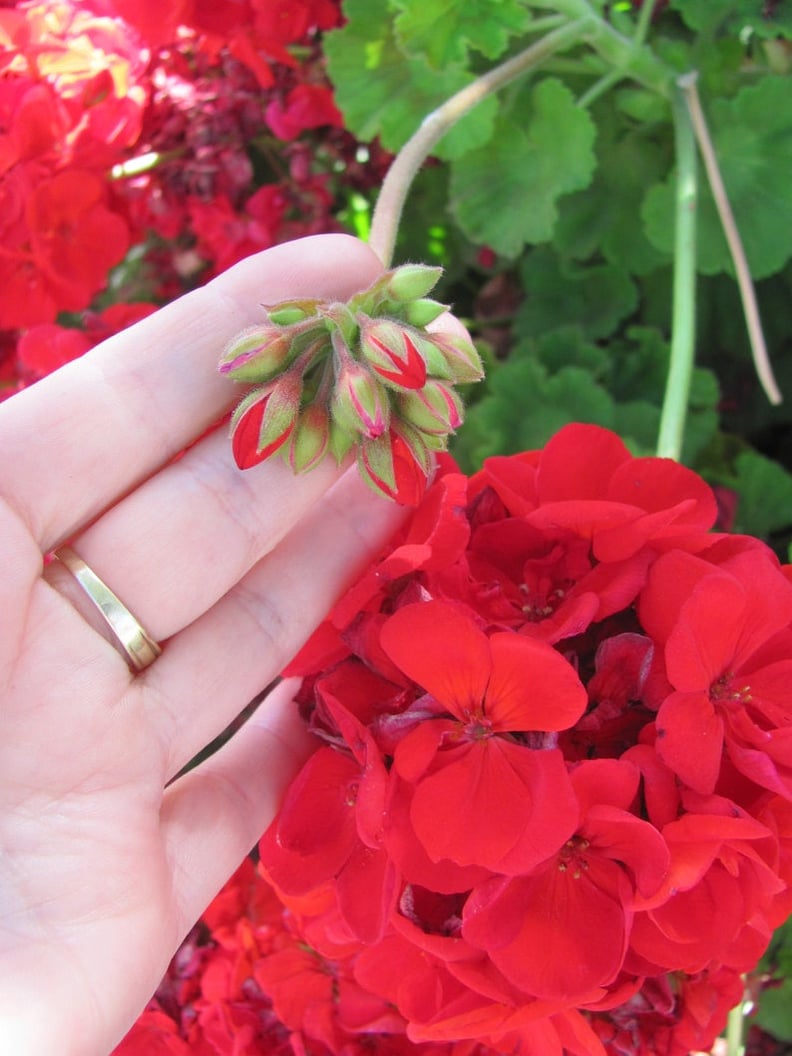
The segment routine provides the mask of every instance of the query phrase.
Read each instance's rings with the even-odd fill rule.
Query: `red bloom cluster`
[[[714,534],[715,500],[697,475],[668,460],[632,457],[617,436],[595,426],[564,427],[543,451],[491,459],[469,480],[447,462],[402,535],[341,602],[289,669],[304,676],[300,705],[322,744],[300,773],[260,846],[261,866],[291,912],[311,955],[332,961],[356,985],[399,1012],[413,1043],[482,1044],[497,1052],[682,1055],[709,1046],[741,992],[739,974],[754,967],[775,928],[790,913],[792,868],[792,582],[771,551],[752,538]]]
[[[370,174],[355,158],[356,141],[345,131],[323,69],[319,35],[341,21],[339,0],[306,0],[298,5],[281,0],[182,0],[164,5],[158,0],[23,0],[0,8],[0,284],[0,334],[56,322],[62,312],[83,312],[107,286],[109,275],[136,246],[135,265],[126,267],[115,300],[164,302],[251,253],[304,234],[334,229],[341,170],[345,191],[377,184],[385,159],[373,161]],[[0,342],[0,373],[4,380],[27,382],[32,371],[13,360],[13,338]],[[53,334],[60,346],[74,351],[81,343],[78,334]],[[317,129],[321,129],[321,149],[316,149]]]
[[[323,958],[304,943],[272,890],[261,880],[251,860],[246,860],[203,916],[203,920],[182,945],[155,997],[112,1056],[332,1056],[363,1056],[373,1050],[384,1056],[485,1056],[473,1046],[413,1046],[405,1036],[405,1021],[386,1001],[369,993],[355,981],[348,964]]]

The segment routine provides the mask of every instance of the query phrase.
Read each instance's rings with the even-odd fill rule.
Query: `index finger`
[[[238,386],[218,374],[216,367],[225,344],[242,328],[264,320],[262,306],[287,298],[308,297],[344,299],[370,283],[383,269],[380,261],[368,246],[347,235],[318,235],[281,245],[244,260],[204,287],[186,295],[5,402],[0,408],[0,449],[3,453],[0,493],[20,514],[45,553],[68,537],[169,460],[215,422],[242,394]]]

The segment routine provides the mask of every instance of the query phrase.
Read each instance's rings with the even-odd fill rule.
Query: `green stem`
[[[633,38],[635,44],[640,45],[644,43],[648,35],[653,13],[656,6],[657,0],[643,0]]]
[[[727,1050],[727,1056],[743,1056],[744,1051],[743,1040],[744,1016],[742,999],[729,1013],[726,1032]]]
[[[620,70],[611,70],[600,78],[581,95],[577,102],[578,106],[584,109],[592,105],[594,101],[607,92],[624,78],[624,73]]]
[[[657,447],[657,455],[679,460],[681,455],[694,360],[695,342],[697,168],[695,136],[681,87],[679,85],[672,98],[675,135],[677,173],[676,180],[675,239],[673,288],[672,332],[669,369],[661,415]]]
[[[400,150],[385,178],[372,218],[370,244],[387,268],[391,263],[399,221],[407,194],[414,178],[438,141],[456,122],[481,100],[538,65],[556,52],[573,46],[585,40],[592,24],[591,17],[585,17],[554,30],[522,52],[486,73],[458,92],[425,118],[418,130]]]

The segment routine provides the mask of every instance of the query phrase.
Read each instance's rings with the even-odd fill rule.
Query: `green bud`
[[[295,473],[305,472],[313,468],[322,461],[328,449],[330,430],[330,418],[326,407],[318,403],[307,405],[300,413],[295,430],[292,435],[289,451],[289,463]]]
[[[425,434],[444,436],[455,431],[461,425],[463,418],[463,408],[458,396],[450,387],[430,378],[421,390],[399,394],[397,404],[400,418],[408,422]]]
[[[461,335],[449,333],[433,333],[427,336],[429,341],[440,352],[447,369],[446,373],[433,370],[428,358],[427,362],[431,373],[437,376],[449,378],[455,383],[464,383],[480,381],[484,376],[484,368],[480,357],[475,347],[471,341]]]
[[[417,264],[406,264],[392,270],[388,275],[385,287],[388,297],[402,303],[423,298],[432,290],[439,280],[443,272],[443,268]]]
[[[423,327],[432,322],[445,312],[449,310],[449,306],[428,298],[420,298],[404,305],[401,314],[405,321],[415,326]]]
[[[300,299],[280,302],[266,309],[271,322],[279,326],[289,326],[303,321],[317,314],[321,301],[314,299]]]
[[[219,365],[220,373],[240,382],[263,383],[272,379],[288,367],[298,353],[289,334],[266,323],[261,325],[250,327],[236,336],[225,349]]]

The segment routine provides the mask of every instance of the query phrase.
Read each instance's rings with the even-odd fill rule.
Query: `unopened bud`
[[[365,360],[381,378],[399,388],[418,389],[425,383],[427,375],[426,364],[419,348],[420,335],[411,333],[407,327],[386,319],[373,320],[362,314],[357,319],[360,329],[360,350]]]
[[[424,327],[434,321],[445,312],[449,310],[449,306],[429,298],[421,298],[404,305],[403,312],[404,319],[413,326]]]
[[[322,302],[315,299],[300,299],[280,302],[267,309],[268,316],[272,323],[281,326],[289,326],[306,320],[317,315],[319,306]]]
[[[338,360],[335,387],[331,404],[331,414],[336,423],[348,432],[360,434],[370,439],[380,436],[388,428],[390,413],[389,401],[381,385],[369,369],[351,358],[350,352],[346,348]],[[336,332],[333,336],[334,347],[338,348],[343,343]]]
[[[484,368],[480,357],[473,343],[462,335],[445,332],[439,332],[428,335],[429,341],[437,348],[446,364],[450,375],[450,379],[455,383],[464,383],[480,381],[484,376]],[[438,372],[433,371],[440,376],[444,376]]]
[[[297,347],[291,340],[290,335],[269,324],[250,327],[238,335],[228,345],[219,363],[219,372],[237,381],[260,383],[267,382],[287,368],[297,354]]]
[[[385,288],[388,297],[395,301],[403,303],[425,297],[435,286],[441,277],[443,268],[417,264],[406,264],[392,270],[387,276]]]
[[[327,408],[317,402],[304,408],[300,414],[292,436],[289,452],[289,463],[295,473],[305,472],[313,468],[321,462],[328,450],[330,427],[330,418]]]
[[[302,380],[298,374],[290,373],[271,383],[264,388],[255,390],[246,397],[233,414],[231,420],[232,448],[236,464],[243,469],[251,468],[272,455],[288,440],[296,425],[302,392]]]
[[[395,426],[386,434],[374,440],[363,442],[358,452],[358,465],[363,479],[369,486],[403,505],[416,505],[422,497],[426,488],[428,475],[431,471],[431,458],[418,433],[405,425]]]
[[[451,388],[434,379],[429,378],[421,391],[400,394],[398,401],[399,416],[413,425],[423,433],[440,436],[444,436],[455,431],[463,422],[463,409],[461,401]]]

